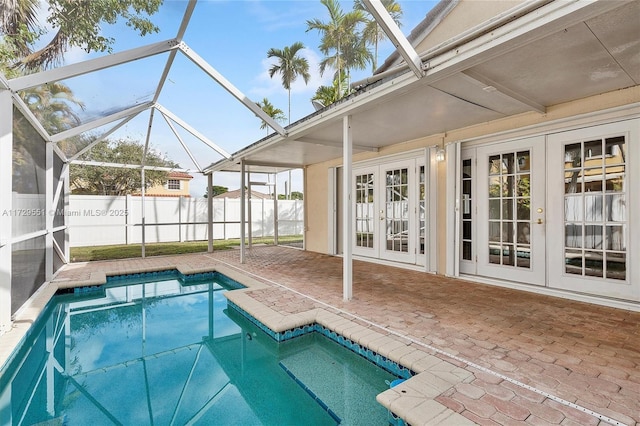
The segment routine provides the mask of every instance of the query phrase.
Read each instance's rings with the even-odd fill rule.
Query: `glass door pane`
[[[462,220],[461,243],[461,260],[472,261],[473,259],[472,240],[472,228],[473,224],[472,205],[472,159],[462,159],[462,174],[461,178],[462,184],[462,201],[461,214]]]
[[[488,202],[489,256],[489,263],[518,268],[531,268],[530,257],[531,242],[530,238],[531,220],[530,208],[531,204],[530,186],[531,182],[530,169],[530,150],[507,152],[490,156],[488,160],[488,189],[489,197]]]
[[[425,253],[425,242],[427,241],[426,226],[426,194],[427,190],[426,185],[426,175],[425,166],[421,165],[419,168],[419,185],[418,208],[419,239],[418,252],[419,254],[424,255]]]
[[[359,247],[374,248],[375,228],[375,213],[374,176],[373,172],[372,173],[356,174],[355,179],[355,246]]]
[[[409,210],[409,197],[408,168],[401,168],[385,171],[385,178],[386,185],[385,192],[385,228],[386,250],[394,252],[408,252]]]
[[[564,238],[565,274],[621,280],[626,280],[626,233],[628,225],[626,208],[627,204],[626,177],[626,143],[624,135],[575,142],[564,146]]]

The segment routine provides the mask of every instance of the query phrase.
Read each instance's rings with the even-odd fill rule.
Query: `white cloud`
[[[75,46],[64,52],[64,65],[79,63],[86,60],[90,59],[91,57],[86,51],[81,48]]]
[[[283,2],[257,1],[248,1],[246,4],[246,9],[249,15],[253,16],[260,25],[263,30],[269,32],[276,32],[300,27],[308,18],[315,15],[319,7],[319,3],[302,1],[294,3]]]
[[[305,85],[304,80],[299,76],[292,85],[291,90],[292,95],[299,94],[313,94],[319,86],[331,84],[331,71],[326,72],[322,77],[319,72],[319,63],[321,59],[317,53],[309,48],[305,48],[300,51],[300,55],[309,61],[309,72],[311,76],[307,85]],[[257,97],[266,97],[278,94],[282,94],[286,95],[286,91],[282,86],[280,75],[276,74],[271,78],[268,71],[276,62],[276,58],[267,58],[261,61],[261,72],[254,80],[254,86],[248,90]]]

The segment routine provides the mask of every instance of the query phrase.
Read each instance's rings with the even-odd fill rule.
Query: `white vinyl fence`
[[[64,213],[67,217],[70,237],[70,247],[123,244],[142,243],[142,198],[138,196],[112,196],[70,195],[69,206]],[[145,243],[195,241],[208,239],[207,216],[207,199],[187,197],[150,197],[145,197]],[[240,199],[216,198],[213,202],[213,239],[231,239],[240,238]],[[301,235],[303,231],[303,202],[299,200],[278,200],[278,236]],[[274,200],[252,199],[251,204],[252,228],[252,237],[269,237],[274,235]]]

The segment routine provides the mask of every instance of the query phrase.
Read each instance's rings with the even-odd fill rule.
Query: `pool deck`
[[[250,285],[229,298],[271,328],[286,328],[301,322],[316,321],[418,372],[414,378],[379,395],[377,400],[413,424],[559,424],[563,425],[640,424],[640,313],[492,286],[366,262],[353,261],[353,300],[346,302],[342,300],[342,258],[283,247],[257,246],[247,251],[245,263],[241,265],[238,250],[186,255],[66,265],[49,286],[38,293],[31,306],[21,311],[12,331],[0,337],[0,364],[4,361],[40,309],[59,287],[101,282],[105,276],[178,267],[185,273],[216,269]]]

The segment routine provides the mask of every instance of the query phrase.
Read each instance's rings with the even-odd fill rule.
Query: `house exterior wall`
[[[145,191],[145,195],[150,196],[168,196],[175,197],[184,196],[189,197],[190,195],[189,187],[190,179],[177,179],[181,181],[180,182],[180,190],[168,189],[166,184],[167,183],[150,187]]]
[[[428,35],[425,39],[419,42],[415,48],[417,52],[425,52],[430,49],[457,36],[462,33],[524,2],[525,1],[499,0],[488,1],[466,0],[461,0],[451,11]]]
[[[324,165],[318,164],[306,169],[305,180],[308,186],[305,192],[305,211],[307,223],[307,230],[305,234],[305,248],[311,251],[323,253],[328,253],[328,226],[329,204],[328,179],[328,170],[330,165]]]
[[[453,130],[444,134],[430,135],[414,140],[386,147],[378,152],[357,153],[353,158],[354,166],[365,160],[378,159],[422,148],[445,145],[463,140],[487,137],[505,132],[527,132],[532,133],[541,132],[536,127],[550,126],[555,130],[561,130],[565,128],[564,120],[575,118],[580,125],[588,126],[591,120],[588,116],[583,119],[579,117],[593,113],[634,104],[640,102],[640,85],[626,89],[615,91],[567,103],[548,107],[546,115],[532,112],[489,122],[474,126]],[[328,221],[329,209],[329,198],[328,177],[330,167],[341,167],[341,158],[308,166],[307,173],[309,189],[305,195],[307,218],[307,230],[305,236],[307,250],[328,254],[329,225]],[[446,226],[447,218],[446,189],[446,162],[434,163],[437,168],[437,186],[436,194],[431,194],[431,202],[435,201],[437,206],[436,229],[436,236],[438,251],[436,272],[444,275],[446,268],[447,256],[451,251],[443,249],[447,246]]]

